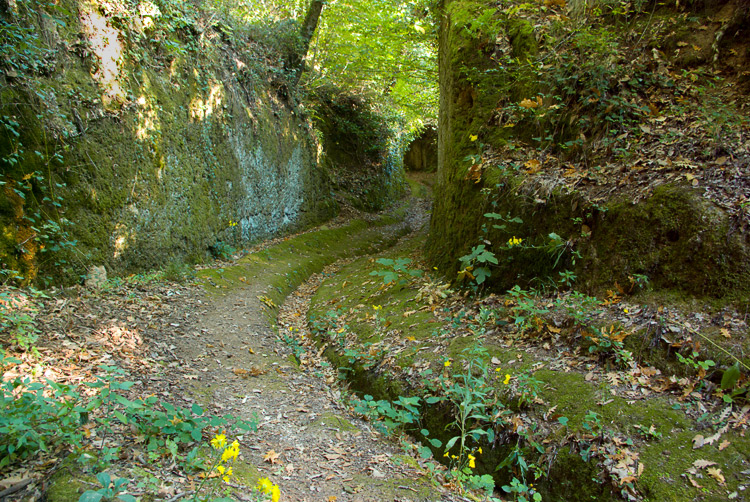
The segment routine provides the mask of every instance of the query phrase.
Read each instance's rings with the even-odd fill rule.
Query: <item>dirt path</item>
[[[257,414],[259,430],[242,442],[243,460],[280,487],[284,500],[317,501],[450,500],[432,488],[399,447],[372,430],[368,424],[349,415],[340,400],[340,390],[330,384],[336,383],[321,360],[311,363],[304,372],[290,361],[291,349],[279,340],[268,324],[264,304],[256,298],[263,292],[260,286],[254,286],[208,303],[198,320],[200,337],[183,337],[176,343],[175,354],[189,365],[190,370],[199,375],[194,388],[197,395],[205,394],[207,403],[218,414],[230,413],[245,419],[251,419]]]
[[[301,368],[295,362],[292,348],[278,337],[272,326],[276,321],[269,315],[268,283],[248,280],[246,284],[222,296],[207,294],[202,299],[203,307],[192,320],[188,334],[175,340],[172,349],[181,364],[174,370],[182,374],[182,380],[191,382],[191,392],[197,401],[216,414],[230,413],[247,420],[257,416],[258,432],[242,439],[242,459],[254,476],[267,477],[281,488],[283,501],[429,501],[458,499],[434,487],[413,458],[405,454],[404,449],[374,430],[365,422],[352,416],[342,400],[335,376],[328,366],[311,348]],[[306,307],[310,292],[310,283],[305,283],[306,291],[293,293],[281,309],[282,324],[278,330],[306,330]],[[382,227],[383,234],[402,232],[405,224],[417,229],[427,221],[427,206],[423,201],[411,205],[405,220]],[[248,496],[236,492],[238,500],[251,500]]]
[[[367,423],[350,414],[334,371],[311,344],[301,366],[295,361],[293,348],[278,336],[291,328],[298,337],[306,328],[307,301],[315,286],[308,276],[334,262],[342,262],[390,246],[407,233],[425,226],[429,212],[429,190],[422,189],[422,199],[414,198],[382,215],[365,215],[350,211],[321,227],[300,235],[264,242],[236,261],[218,263],[198,273],[202,286],[154,280],[157,274],[111,279],[99,291],[79,287],[51,292],[36,318],[41,333],[38,356],[22,351],[7,352],[21,362],[4,370],[4,379],[27,376],[80,386],[102,377],[101,365],[116,366],[125,371],[116,378],[132,382],[128,397],[134,401],[155,395],[158,400],[188,410],[197,403],[209,417],[230,415],[258,423],[258,431],[243,436],[228,431],[228,440],[238,439],[242,448],[226,493],[232,500],[258,500],[253,488],[259,478],[268,478],[280,488],[282,501],[419,501],[462,500],[446,491],[420,467],[408,444],[384,437]],[[200,472],[183,470],[169,454],[149,450],[135,429],[104,414],[101,419],[114,424],[104,432],[87,425],[85,447],[96,455],[107,445],[120,453],[102,466],[77,466],[67,448],[44,454],[1,473],[0,489],[19,487],[8,500],[77,501],[83,491],[99,487],[93,475],[104,470],[114,476],[128,479],[127,492],[145,501],[190,499],[203,481]],[[206,445],[214,431],[204,431],[202,445]]]

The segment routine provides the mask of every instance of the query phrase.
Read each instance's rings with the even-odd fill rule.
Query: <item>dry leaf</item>
[[[730,445],[731,444],[729,441],[725,440],[723,441],[722,441],[718,448],[719,448],[720,451],[724,449]]]
[[[270,450],[264,455],[263,460],[272,464],[281,464],[281,461],[279,459],[279,454],[277,453],[273,450]]]
[[[707,469],[707,473],[717,481],[720,485],[724,485],[725,483],[725,479],[723,475],[721,473],[721,469],[719,469],[714,467],[710,467]]]
[[[699,469],[701,469],[714,465],[716,465],[716,462],[709,461],[701,459],[699,459],[693,462],[693,466]]]
[[[697,449],[702,447],[704,444],[704,436],[699,434],[692,439],[693,445],[693,449]]]
[[[731,336],[728,329],[726,328],[721,328],[720,333],[721,331],[721,335],[730,340]]]
[[[541,164],[539,160],[535,159],[531,159],[526,162],[525,162],[524,166],[528,169],[533,172],[535,172],[540,168]]]

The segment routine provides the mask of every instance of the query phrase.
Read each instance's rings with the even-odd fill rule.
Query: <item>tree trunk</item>
[[[304,68],[304,62],[309,50],[310,43],[316,29],[322,9],[324,4],[324,0],[312,0],[303,23],[300,34],[302,44],[298,53],[295,55],[291,65],[294,72],[294,85],[298,83]]]

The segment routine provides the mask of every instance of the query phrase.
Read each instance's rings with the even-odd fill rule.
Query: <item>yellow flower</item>
[[[511,378],[511,376],[510,374],[506,374],[504,379],[503,384],[507,385],[509,382]]]
[[[629,312],[630,311],[626,308],[624,308],[624,313],[628,314]]]
[[[518,238],[514,236],[512,238],[508,240],[508,246],[511,247],[519,245],[523,242],[523,239]]]
[[[475,457],[471,454],[468,455],[469,463],[469,467],[473,469],[474,468],[476,467],[475,462],[476,457]]]
[[[469,137],[471,142],[477,141],[478,137],[477,135],[470,135]]]
[[[231,465],[230,467],[226,469],[226,472],[222,479],[226,482],[228,483],[233,473]]]
[[[446,451],[444,455],[444,457],[447,457],[445,458],[449,457],[449,452]]]
[[[501,368],[497,368],[496,367],[495,372],[501,372]]]
[[[260,479],[259,479],[256,486],[257,490],[263,493],[268,493],[272,490],[273,484],[268,478],[262,478]]]
[[[263,493],[271,495],[272,502],[278,502],[280,498],[280,490],[278,486],[274,484],[267,478],[260,478],[256,486],[257,490]]]
[[[446,360],[444,363],[444,367],[446,367],[446,368],[450,366],[451,365],[451,361],[450,360]]]
[[[216,468],[218,473],[221,475],[223,475],[225,472],[225,467],[222,465],[218,465]]]
[[[381,305],[380,305],[373,305],[373,309],[377,311],[383,308],[382,307]]]
[[[239,453],[239,443],[235,440],[232,444],[223,451],[221,459],[225,463],[230,460],[235,460]]]
[[[211,443],[212,447],[218,450],[224,448],[226,445],[226,439],[225,435],[221,434],[217,434],[211,441]]]
[[[482,449],[480,446],[478,449],[478,453],[481,454],[483,453]]]

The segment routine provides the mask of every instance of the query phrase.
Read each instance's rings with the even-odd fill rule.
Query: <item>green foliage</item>
[[[119,433],[116,427],[126,426],[142,440],[148,453],[156,458],[167,452],[176,461],[189,468],[201,468],[196,446],[185,454],[180,454],[179,449],[201,441],[204,429],[218,427],[251,431],[256,429],[256,422],[239,421],[230,415],[222,417],[206,416],[202,408],[195,404],[188,410],[160,401],[154,396],[132,401],[123,396],[135,383],[116,380],[122,373],[118,368],[102,366],[105,376],[84,385],[97,391],[91,398],[84,398],[76,386],[59,384],[50,380],[41,383],[18,377],[3,382],[0,405],[0,467],[4,467],[62,445],[80,448],[84,444],[82,427],[92,420],[99,428],[99,437]],[[98,458],[99,465],[106,466],[116,457],[119,448],[106,446],[101,442]],[[4,373],[7,366],[21,361],[5,357],[4,351],[0,351],[0,370]]]
[[[47,452],[59,445],[79,445],[82,437],[80,428],[83,421],[82,414],[85,410],[80,393],[73,386],[58,384],[48,380],[46,384],[32,382],[30,378],[15,377],[11,380],[3,380],[0,389],[0,468],[5,468],[19,461],[34,457],[40,452]],[[4,375],[6,368],[11,364],[21,363],[16,358],[5,357],[5,352],[0,349],[0,378]]]
[[[194,279],[196,275],[192,266],[177,260],[171,260],[164,269],[161,277],[165,280],[175,282],[184,282],[187,280]]]
[[[222,241],[217,241],[215,244],[209,247],[209,251],[214,259],[229,260],[237,252],[236,248]]]
[[[377,429],[384,433],[389,435],[405,426],[418,423],[420,416],[419,404],[421,400],[418,396],[407,397],[401,396],[393,402],[385,400],[376,400],[370,395],[365,394],[362,399],[353,398],[353,402],[355,411],[372,421]]]
[[[135,502],[136,500],[134,496],[124,493],[129,481],[125,478],[112,478],[107,472],[101,472],[96,475],[97,480],[103,487],[97,490],[87,490],[79,497],[79,502],[94,502],[119,500],[123,502]]]
[[[319,26],[311,45],[311,52],[308,62],[316,70],[307,75],[306,85],[315,88],[331,83],[370,96],[385,114],[388,108],[393,110],[390,120],[405,124],[407,129],[413,130],[426,120],[437,119],[437,68],[435,28],[429,0],[412,0],[405,2],[394,2],[390,0],[369,0],[362,2],[333,2],[326,5],[322,13]]]
[[[492,275],[489,267],[491,264],[498,265],[498,259],[492,251],[487,250],[484,244],[480,245],[473,247],[470,253],[459,258],[462,265],[459,275],[459,279],[469,278],[471,280],[475,281],[477,285],[481,285]]]
[[[39,335],[39,329],[36,325],[35,318],[40,308],[42,299],[47,297],[44,293],[32,288],[22,290],[11,287],[5,287],[0,292],[0,335],[7,338],[24,350],[34,349],[35,343]]]
[[[444,446],[445,454],[451,461],[451,477],[455,478],[460,486],[465,485],[471,488],[483,488],[490,494],[495,483],[490,484],[490,478],[473,474],[477,454],[481,454],[481,448],[475,446],[482,443],[492,444],[495,439],[495,429],[504,424],[504,420],[510,413],[497,398],[495,389],[492,385],[487,363],[488,353],[482,346],[476,345],[463,350],[465,357],[463,370],[452,375],[444,373],[439,378],[441,394],[432,400],[443,400],[451,404],[455,420],[448,426],[457,430],[458,434],[449,439]],[[451,453],[455,446],[458,454]],[[452,365],[447,360],[446,369]]]
[[[511,495],[513,499],[519,502],[541,502],[542,498],[541,494],[536,491],[533,487],[533,484],[529,485],[515,477],[512,478],[510,485],[502,486],[503,491]]]
[[[423,271],[419,269],[411,269],[407,267],[412,261],[407,258],[399,258],[395,260],[383,258],[379,258],[375,262],[389,268],[386,270],[377,270],[370,272],[370,276],[382,276],[384,285],[389,285],[396,283],[401,286],[406,285],[409,279],[423,276]]]
[[[696,351],[692,351],[691,353],[685,356],[678,352],[676,354],[679,361],[685,365],[687,369],[704,375],[704,373],[717,364],[711,359],[702,360],[699,358],[700,354]]]

